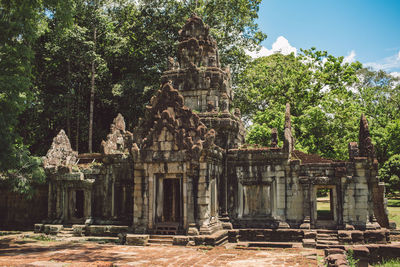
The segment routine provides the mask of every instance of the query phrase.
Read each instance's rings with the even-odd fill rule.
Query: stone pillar
[[[232,229],[233,227],[229,217],[228,210],[228,159],[228,150],[230,142],[230,138],[227,134],[227,139],[225,147],[226,148],[224,157],[223,166],[223,195],[224,193],[223,200],[223,209],[222,216],[219,221],[222,221],[222,225],[224,229]]]

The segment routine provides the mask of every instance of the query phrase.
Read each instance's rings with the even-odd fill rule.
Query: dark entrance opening
[[[334,220],[333,211],[333,190],[329,188],[319,188],[317,192],[317,220]]]
[[[163,222],[174,222],[179,223],[180,219],[180,213],[181,206],[180,201],[181,203],[180,196],[180,183],[179,179],[163,179]]]
[[[84,215],[84,191],[82,190],[76,190],[75,192],[76,196],[75,211],[75,217],[78,218],[82,218]]]

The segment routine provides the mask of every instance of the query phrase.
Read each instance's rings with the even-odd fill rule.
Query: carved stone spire
[[[373,159],[375,156],[374,148],[372,142],[370,135],[368,124],[368,123],[364,114],[362,114],[360,120],[359,141],[359,156],[364,157],[368,157]]]
[[[291,123],[290,104],[288,102],[286,105],[285,117],[284,134],[284,150],[290,154],[293,150],[294,146],[294,141],[292,133],[291,124]]]
[[[199,67],[201,66],[206,67],[219,67],[218,51],[216,42],[209,34],[209,26],[205,24],[197,15],[193,14],[186,22],[182,29],[179,32],[178,58],[181,68],[187,68],[193,65]]]
[[[53,138],[52,144],[46,155],[43,159],[43,164],[45,168],[74,165],[76,163],[78,154],[75,150],[73,152],[69,139],[64,130],[60,130],[57,136]]]
[[[119,113],[116,118],[115,118],[110,126],[110,134],[108,134],[106,141],[102,141],[101,145],[103,154],[115,154],[128,153],[130,147],[132,143],[132,134],[126,130],[125,122],[124,117]]]
[[[272,128],[271,131],[271,147],[277,147],[278,145],[278,133],[276,128]]]

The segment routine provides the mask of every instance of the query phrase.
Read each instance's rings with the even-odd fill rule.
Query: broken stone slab
[[[126,237],[126,245],[144,246],[146,246],[148,243],[149,237],[151,236],[147,235],[143,235],[131,234],[127,234]]]
[[[44,231],[44,224],[35,224],[34,227],[34,233],[43,233]]]
[[[86,225],[74,225],[72,226],[73,230],[73,235],[78,237],[83,235],[84,234]]]
[[[314,248],[316,247],[316,243],[315,239],[303,239],[302,244],[303,242],[303,247],[306,248]]]
[[[62,230],[63,230],[63,225],[52,225],[48,224],[50,225],[44,225],[44,232],[45,234],[56,235]]]
[[[386,229],[381,229],[383,230],[366,230],[364,233],[364,239],[365,243],[376,243],[385,244],[387,243],[386,236]]]
[[[128,226],[108,225],[90,225],[86,227],[86,235],[99,236],[118,236],[118,234],[122,233],[126,233],[131,231],[131,228]]]
[[[190,240],[188,236],[174,236],[173,239],[173,245],[186,246],[188,244],[189,240]]]
[[[228,233],[228,242],[231,243],[237,243],[238,241],[239,230],[229,230]]]

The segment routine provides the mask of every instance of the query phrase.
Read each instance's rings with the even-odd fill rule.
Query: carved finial
[[[239,118],[241,118],[241,112],[239,108],[235,108],[234,111],[234,115]]]
[[[359,141],[359,154],[361,157],[365,157],[374,158],[375,156],[374,148],[372,142],[370,135],[368,124],[368,123],[364,114],[362,114],[360,120]]]
[[[271,131],[271,147],[277,147],[278,141],[278,137],[277,130],[276,128],[272,128]]]
[[[291,124],[291,123],[290,104],[288,102],[286,105],[285,117],[284,136],[284,150],[290,154],[293,150],[294,146],[294,141],[292,133]]]
[[[130,145],[132,141],[132,135],[130,132],[126,131],[126,127],[124,118],[119,112],[110,127],[110,134],[108,134],[106,141],[102,140],[101,145],[103,154],[118,154],[126,152],[126,150]]]
[[[72,165],[76,163],[78,154],[75,150],[73,152],[69,139],[64,130],[60,130],[57,136],[53,138],[53,141],[51,146],[45,157],[43,159],[43,164],[45,168]]]
[[[170,57],[168,57],[167,66],[168,70],[174,70],[175,68],[175,64],[176,66],[174,58]]]
[[[221,95],[220,104],[220,111],[225,112],[229,112],[229,99],[226,93],[224,93]]]

